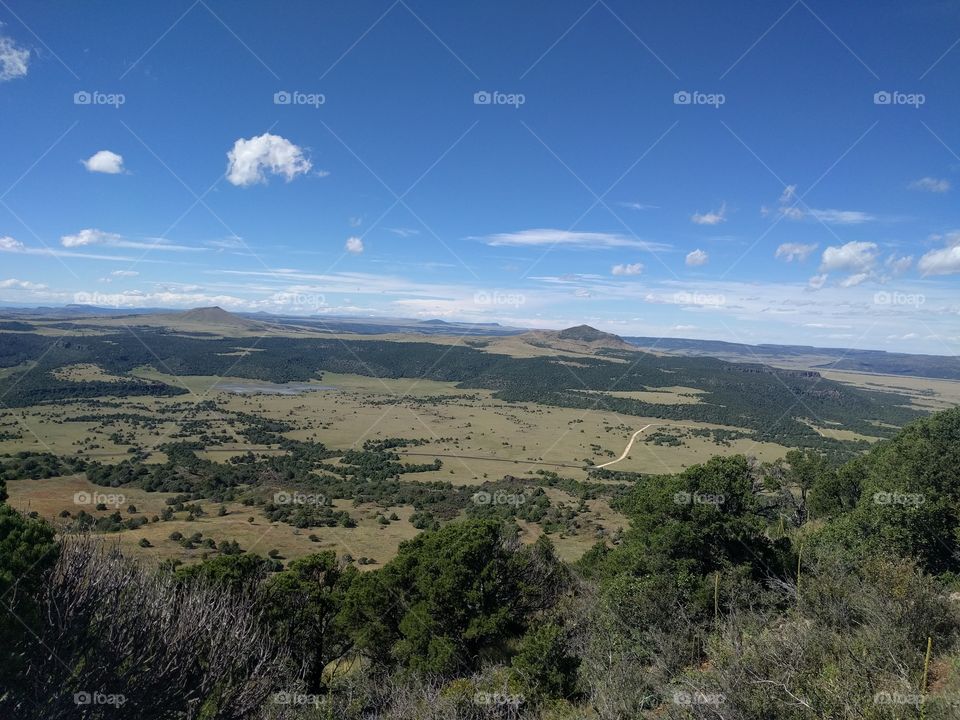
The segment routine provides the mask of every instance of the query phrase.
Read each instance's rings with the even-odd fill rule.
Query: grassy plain
[[[221,437],[198,455],[221,462],[250,451],[269,455],[282,452],[279,448],[248,443],[237,431],[233,413],[286,421],[297,428],[285,434],[292,439],[317,441],[336,449],[360,448],[365,441],[392,438],[423,439],[425,444],[396,449],[410,463],[444,462],[440,470],[408,475],[409,479],[471,485],[509,475],[536,481],[538,470],[550,470],[577,480],[587,480],[587,465],[604,463],[619,456],[633,432],[649,424],[626,458],[611,469],[649,473],[673,473],[717,455],[742,453],[772,462],[786,454],[787,447],[752,440],[747,429],[701,423],[617,415],[609,411],[567,409],[528,403],[511,404],[496,400],[489,391],[459,389],[453,383],[326,373],[312,382],[320,389],[293,395],[272,394],[272,385],[244,379],[207,376],[174,376],[152,368],[140,368],[133,375],[186,388],[187,394],[173,397],[129,397],[55,403],[0,411],[0,454],[28,450],[113,462],[127,458],[135,446],[148,452],[147,463],[167,460],[158,447],[172,440],[196,440],[204,433]],[[285,559],[328,548],[383,563],[395,553],[398,545],[418,532],[409,521],[412,506],[380,507],[336,499],[335,508],[348,511],[358,526],[303,529],[265,519],[259,508],[227,502],[225,516],[217,515],[218,504],[201,501],[208,514],[190,521],[182,512],[173,519],[110,535],[123,547],[158,560],[196,561],[209,549],[186,549],[168,536],[173,532],[239,542],[245,550],[262,553],[275,549]],[[115,491],[90,484],[82,476],[8,482],[12,505],[57,520],[61,510],[77,511],[75,492],[121,492],[148,519],[161,512],[169,495],[125,488]],[[913,404],[933,411],[960,403],[960,382],[827,371],[823,376],[869,389],[897,391],[909,395]],[[561,556],[574,560],[599,539],[628,524],[603,498],[587,501],[578,534],[551,534]],[[655,391],[609,392],[613,395],[666,405],[700,403],[702,393],[690,387],[668,387]],[[60,377],[73,381],[117,379],[93,364],[60,368]],[[545,350],[515,337],[490,339],[489,348],[518,355],[539,354]],[[818,427],[827,438],[875,440],[838,427]],[[555,487],[546,489],[554,506],[578,505],[580,501]],[[532,542],[545,531],[538,524],[519,521],[523,541]],[[400,519],[383,525],[377,517],[394,513]],[[716,430],[736,433],[725,441],[711,434]],[[431,338],[442,343],[485,341]],[[576,352],[554,352],[575,361]],[[243,393],[224,390],[225,385],[242,387]],[[93,516],[113,513],[86,508]],[[138,416],[142,421],[126,422],[124,415]]]

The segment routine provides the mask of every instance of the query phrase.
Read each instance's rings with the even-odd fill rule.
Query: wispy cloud
[[[779,245],[775,253],[775,258],[784,260],[785,262],[804,261],[818,248],[817,244],[786,243]]]
[[[924,177],[910,183],[908,187],[913,190],[917,190],[922,191],[941,194],[946,193],[951,189],[951,182],[947,179],[941,179],[930,177]]]
[[[669,245],[645,241],[613,233],[586,232],[541,228],[508,233],[502,233],[476,238],[493,247],[525,247],[558,246],[581,249],[602,249],[632,247],[656,252],[670,249]]]
[[[712,226],[720,224],[726,221],[727,207],[726,203],[722,203],[719,208],[702,214],[698,212],[691,216],[691,221],[696,224]]]
[[[685,261],[686,265],[692,267],[705,265],[709,261],[709,257],[708,253],[700,249],[697,249],[687,254]]]
[[[74,234],[61,236],[61,246],[68,248],[74,248],[94,246],[105,246],[119,248],[142,250],[156,250],[178,252],[188,252],[203,251],[205,248],[173,244],[163,238],[151,238],[143,240],[130,240],[116,233],[107,232],[94,228],[86,228]]]
[[[863,211],[855,210],[821,209],[807,207],[803,202],[797,192],[797,185],[793,184],[785,187],[778,201],[778,207],[774,209],[765,206],[761,208],[761,214],[779,216],[792,221],[813,220],[830,225],[857,225],[880,220],[877,216]]]
[[[28,70],[30,51],[17,45],[12,38],[0,35],[0,81],[6,81],[26,77]]]
[[[404,238],[411,237],[419,234],[419,230],[416,229],[400,227],[401,228],[385,228],[390,232]]]
[[[643,211],[653,209],[659,209],[659,206],[651,204],[636,202],[622,202],[616,203],[621,207],[638,211]]]

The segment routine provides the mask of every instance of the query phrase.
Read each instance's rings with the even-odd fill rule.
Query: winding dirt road
[[[609,462],[595,466],[598,468],[603,468],[619,462],[625,459],[628,455],[637,437],[653,425],[649,424],[633,433],[625,449],[620,457]]]

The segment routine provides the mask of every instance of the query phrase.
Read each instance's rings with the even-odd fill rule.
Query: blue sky
[[[269,4],[181,0],[131,7],[120,2],[39,4],[6,0],[0,7],[0,261],[0,303],[34,306],[83,302],[122,307],[188,307],[217,304],[231,310],[313,315],[385,315],[557,327],[584,323],[622,334],[861,347],[952,355],[960,348],[960,126],[955,122],[960,108],[960,7],[950,1],[874,2],[868,6],[816,1],[634,3],[618,0],[462,4],[417,0]]]

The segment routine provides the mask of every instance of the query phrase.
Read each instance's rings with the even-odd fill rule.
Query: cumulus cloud
[[[633,263],[631,264],[620,264],[614,265],[611,269],[611,273],[616,276],[629,276],[640,275],[644,269],[644,265],[641,263]]]
[[[364,250],[364,245],[361,238],[354,236],[347,239],[345,246],[345,251],[355,254],[361,254]]]
[[[0,36],[0,81],[7,81],[27,76],[30,51],[17,46],[11,38]]]
[[[21,242],[9,236],[2,236],[0,239],[0,250],[10,252],[16,252],[24,249],[24,244]]]
[[[804,261],[817,249],[818,244],[785,243],[778,246],[774,256],[787,262]]]
[[[266,173],[284,176],[288,182],[300,175],[309,172],[312,166],[301,148],[280,136],[265,133],[248,139],[238,139],[228,154],[227,180],[234,185],[243,187],[266,181]]]
[[[917,190],[934,193],[947,193],[951,188],[951,182],[947,179],[941,179],[930,177],[924,177],[910,183],[908,187],[913,190]]]
[[[705,213],[695,213],[690,220],[696,224],[714,226],[726,221],[726,214],[727,210],[726,203],[722,203],[720,207],[716,210]]]
[[[703,266],[709,261],[709,254],[699,249],[697,249],[687,254],[685,262],[687,266]]]
[[[124,172],[123,161],[123,156],[108,150],[101,150],[82,162],[88,171],[109,174],[120,174]]]
[[[825,249],[822,256],[821,268],[822,272],[847,270],[855,273],[867,271],[875,265],[877,254],[877,244],[870,242],[855,242],[847,242],[842,246],[830,246]]]
[[[944,275],[960,273],[960,244],[955,244],[949,247],[929,252],[922,256],[918,262],[918,268],[923,275]]]

